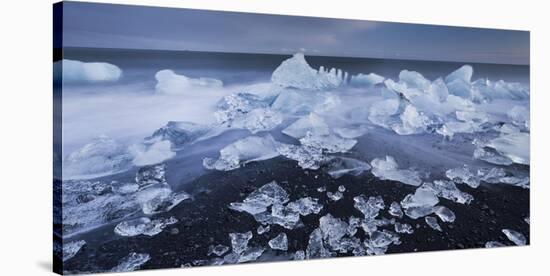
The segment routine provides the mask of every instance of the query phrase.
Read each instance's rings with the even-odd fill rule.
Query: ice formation
[[[432,183],[425,183],[421,188],[429,190],[433,193],[438,196],[452,201],[461,204],[468,204],[474,199],[470,194],[460,191],[456,186],[454,182],[445,180],[436,180]]]
[[[403,212],[399,203],[397,202],[392,202],[390,205],[389,210],[389,214],[395,217],[402,218],[403,214]]]
[[[129,255],[122,259],[116,267],[112,268],[110,272],[126,272],[133,271],[137,269],[144,264],[150,260],[150,256],[149,254],[132,252]]]
[[[209,247],[207,255],[211,255],[213,254],[219,257],[229,251],[229,247],[224,245],[219,244],[215,246],[213,245]]]
[[[384,82],[385,78],[382,76],[378,75],[374,73],[364,74],[360,73],[356,75],[352,75],[350,79],[350,85],[357,86],[373,86]]]
[[[526,245],[527,241],[527,240],[524,235],[514,230],[508,229],[503,229],[502,231],[510,241],[511,241],[515,244],[520,246],[525,245]]]
[[[372,171],[373,175],[374,175],[382,180],[389,180],[398,181],[409,185],[418,186],[422,184],[422,180],[421,180],[419,175],[416,171],[404,169],[398,169],[398,165],[394,158],[390,156],[386,156],[385,159],[381,159],[377,158],[371,161]]]
[[[416,189],[415,194],[409,194],[401,201],[401,205],[405,211],[405,214],[411,218],[414,219],[428,215],[434,212],[434,206],[440,202],[433,190],[424,187],[420,187]]]
[[[292,115],[304,115],[313,112],[327,112],[335,109],[341,105],[340,97],[334,93],[326,91],[315,92],[313,91],[309,91],[305,93],[295,90],[286,89],[276,96],[271,105],[272,109],[285,114]]]
[[[514,163],[528,165],[530,164],[530,135],[527,133],[512,133],[503,135],[488,142],[486,146],[494,149],[501,154],[506,157],[513,161]]]
[[[176,74],[173,70],[162,70],[155,73],[155,78],[157,82],[155,89],[158,94],[170,95],[174,95],[183,94],[192,90],[196,89],[213,88],[220,88],[224,85],[220,80],[209,78],[198,78],[196,79],[181,75]]]
[[[451,223],[455,221],[456,217],[453,211],[452,211],[448,208],[444,206],[436,206],[434,209],[434,213],[444,222],[449,222]]]
[[[275,141],[271,135],[267,135],[265,136],[252,136],[238,140],[220,150],[220,157],[216,160],[209,158],[204,158],[203,163],[205,168],[226,171],[237,169],[242,165],[251,162],[264,160],[273,158],[279,155],[277,148],[280,144]]]
[[[371,197],[367,198],[365,195],[361,195],[354,197],[354,207],[362,213],[366,221],[372,220],[378,216],[380,210],[383,210],[385,207],[384,201],[380,196],[376,197]]]
[[[269,103],[271,102],[271,98],[264,98],[254,94],[246,93],[236,93],[224,97],[217,103],[217,110],[214,114],[218,123],[226,127],[235,128],[247,129],[254,133],[271,130],[281,123],[282,123],[282,115],[277,111],[269,107]]]
[[[133,166],[132,161],[133,157],[127,151],[126,147],[118,143],[114,140],[106,136],[102,135],[94,139],[89,143],[69,154],[63,161],[63,174],[65,179],[71,179],[90,178],[117,173],[127,170]]]
[[[251,231],[247,231],[249,232],[241,233],[230,233],[229,235],[233,252],[239,254],[243,253],[248,247],[248,243],[250,239],[251,239],[253,235]]]
[[[284,251],[288,250],[288,239],[286,234],[284,233],[280,233],[280,234],[275,237],[276,238],[271,239],[268,243],[271,248],[275,250],[280,250]]]
[[[266,184],[254,191],[247,197],[242,202],[230,203],[229,209],[230,208],[237,211],[244,212],[254,215],[267,211],[266,209],[274,204],[283,204],[289,201],[289,197],[286,191],[281,187],[274,181],[271,182]]]
[[[111,82],[119,80],[122,75],[122,70],[115,65],[109,63],[99,62],[83,62],[75,60],[64,59],[61,61],[62,71],[62,78],[63,82]]]
[[[115,233],[121,236],[133,236],[142,235],[153,236],[159,234],[165,227],[173,224],[178,221],[173,216],[168,219],[158,219],[152,220],[146,217],[143,217],[135,219],[131,220],[122,222],[117,225],[114,230]]]
[[[338,87],[346,81],[343,72],[334,68],[329,71],[327,71],[323,68],[316,70],[310,67],[302,53],[296,53],[290,58],[282,62],[275,70],[272,75],[271,80],[274,83],[283,87],[310,90],[320,90]]]
[[[337,179],[347,174],[355,176],[361,175],[362,173],[371,169],[371,166],[367,163],[356,159],[343,157],[333,157],[328,160],[326,166],[326,170],[329,175],[334,178]]]
[[[454,181],[456,183],[463,183],[473,188],[477,188],[480,184],[480,180],[478,176],[473,173],[466,167],[460,167],[458,168],[450,169],[446,171],[446,175],[449,179]]]
[[[426,224],[432,228],[433,229],[437,231],[442,232],[442,228],[441,227],[438,223],[436,218],[431,216],[426,216],[425,219]]]
[[[74,257],[86,243],[84,240],[78,240],[80,241],[75,241],[71,242],[63,243],[63,247],[62,252],[63,257],[62,258],[64,262]]]

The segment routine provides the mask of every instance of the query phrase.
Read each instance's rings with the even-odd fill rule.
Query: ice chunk
[[[321,148],[310,146],[299,146],[287,144],[280,144],[277,149],[280,154],[290,159],[297,161],[299,166],[304,169],[311,169],[315,170],[319,168],[328,158],[324,156]]]
[[[122,75],[122,70],[117,66],[109,63],[101,62],[83,62],[75,60],[64,59],[61,61],[62,69],[62,81],[67,83],[90,82],[113,82],[119,80]]]
[[[246,212],[252,215],[255,215],[266,211],[268,207],[274,204],[285,204],[289,199],[287,192],[274,181],[272,181],[264,185],[250,194],[247,198],[244,199],[242,203],[230,203],[230,209],[242,212]],[[300,211],[306,212],[316,207],[316,200],[305,199],[294,202],[292,206]]]
[[[169,95],[174,95],[183,94],[190,91],[195,89],[214,88],[220,88],[223,86],[223,82],[219,80],[211,78],[192,78],[182,75],[177,74],[171,70],[161,70],[156,73],[155,76],[157,83],[155,87],[156,93],[160,94]]]
[[[243,253],[248,247],[248,243],[250,239],[251,239],[253,235],[251,231],[247,231],[249,232],[241,233],[230,233],[229,235],[233,252],[239,254]]]
[[[430,190],[438,196],[452,201],[457,203],[464,204],[468,204],[474,199],[470,194],[460,191],[452,181],[441,180],[437,180],[432,183],[425,183],[422,187],[426,189]]]
[[[386,207],[383,200],[381,196],[367,198],[365,195],[361,195],[354,197],[354,207],[362,213],[367,221],[372,220],[378,216],[380,210],[382,210]]]
[[[439,200],[434,192],[430,189],[426,188],[422,186],[417,189],[414,194],[409,194],[401,201],[401,205],[405,210],[405,214],[411,218],[414,219],[428,215],[434,212],[434,207],[439,201]]]
[[[359,228],[361,224],[361,219],[353,216],[350,216],[348,220],[348,226],[347,233],[350,237],[355,235],[356,231],[357,233],[357,228]]]
[[[215,116],[218,122],[226,127],[247,129],[254,133],[271,130],[282,122],[282,116],[277,112],[268,107],[272,98],[265,98],[249,93],[237,93],[226,96],[219,101],[217,105],[218,110],[215,112]]]
[[[171,147],[171,141],[148,141],[141,143],[135,144],[129,147],[129,151],[133,154],[133,158],[132,162],[137,166],[142,166],[146,165],[157,164],[169,159],[175,156],[176,154]]]
[[[332,193],[334,192],[327,192],[327,196],[330,200],[335,201],[337,201],[343,198],[343,193],[339,191],[335,191],[337,192]]]
[[[268,243],[271,248],[275,250],[280,250],[284,251],[288,250],[288,242],[287,235],[284,233],[280,233],[280,234],[275,237],[276,238],[271,239]]]
[[[524,217],[524,221],[528,224],[530,224],[530,217],[526,217],[525,219]]]
[[[463,65],[463,66],[453,72],[446,77],[445,80],[446,83],[450,83],[454,81],[461,81],[466,83],[470,83],[473,73],[473,67],[469,65]]]
[[[399,203],[397,202],[392,202],[389,208],[389,214],[395,217],[397,217],[402,218],[403,214],[403,212]]]
[[[431,82],[424,77],[424,76],[419,73],[414,71],[402,70],[399,75],[399,80],[407,85],[407,87],[419,89],[419,90],[423,91],[428,89],[431,83]]]
[[[248,248],[243,252],[241,254],[238,259],[238,263],[243,263],[257,260],[263,253],[266,250],[263,248],[258,248]]]
[[[308,245],[306,251],[306,255],[307,259],[322,258],[332,257],[331,256],[331,254],[329,250],[325,248],[323,241],[323,234],[320,228],[315,228],[317,229],[313,230],[309,237]]]
[[[401,124],[396,124],[391,127],[397,134],[402,135],[408,135],[422,133],[426,131],[428,125],[432,124],[431,123],[430,119],[426,116],[419,112],[417,110],[414,106],[409,104],[405,108],[404,112],[400,116]]]
[[[139,168],[135,178],[136,183],[139,185],[139,188],[143,188],[154,185],[162,185],[167,184],[165,177],[166,164],[158,164],[156,165],[150,165]]]
[[[133,166],[132,161],[132,157],[128,152],[125,146],[106,136],[102,135],[94,139],[89,143],[69,154],[63,161],[63,175],[65,179],[74,179],[91,178],[118,173],[128,170]]]
[[[386,253],[387,247],[393,243],[398,245],[399,241],[399,237],[395,233],[385,230],[382,231],[375,231],[370,234],[370,239],[365,239],[364,243],[367,248],[367,253],[371,255],[380,255]]]
[[[381,159],[377,158],[371,161],[372,171],[373,175],[374,175],[382,180],[389,180],[398,181],[410,185],[417,186],[421,185],[422,182],[418,173],[414,171],[410,170],[400,170],[394,158],[390,156],[386,156],[385,159]]]
[[[310,214],[317,214],[322,210],[323,206],[323,205],[319,204],[317,198],[305,197],[306,198],[301,198],[295,201],[288,203],[287,208],[303,216],[306,216]]]
[[[313,135],[330,135],[330,130],[324,119],[315,113],[310,113],[309,115],[302,117],[296,121],[286,128],[282,130],[283,133],[297,139],[300,139],[304,137],[309,133]]]
[[[456,217],[453,211],[452,211],[446,207],[442,206],[436,206],[434,209],[434,213],[444,222],[451,222],[451,223],[455,221]]]
[[[297,53],[292,57],[282,62],[280,66],[276,68],[272,75],[271,80],[274,83],[283,87],[310,90],[318,90],[334,88],[344,83],[344,79],[341,71],[333,69],[327,72],[322,68],[318,71],[310,67],[302,53]]]
[[[506,246],[506,245],[500,242],[496,241],[489,241],[485,243],[485,247],[488,248],[493,248],[502,247]]]
[[[216,161],[210,158],[206,158],[202,161],[205,168],[209,169],[225,171],[233,170],[238,168],[242,165],[250,162],[270,159],[278,156],[277,148],[280,144],[274,140],[272,136],[268,134],[265,136],[252,136],[238,140],[220,150],[220,157]]]
[[[329,159],[326,166],[326,170],[329,175],[334,178],[337,179],[341,177],[346,174],[351,174],[349,175],[357,176],[363,173],[363,172],[371,169],[371,167],[368,163],[355,159],[343,157],[334,157]]]
[[[305,257],[305,252],[303,250],[299,250],[295,252],[294,255],[293,259],[296,260],[304,260],[306,256]]]
[[[441,232],[442,230],[435,217],[427,216],[425,218],[426,225],[427,224],[433,229]]]
[[[257,227],[257,233],[260,235],[266,233],[270,231],[270,227],[269,225],[265,226],[261,225]]]
[[[229,252],[229,247],[224,245],[219,244],[215,246],[213,245],[211,245],[208,249],[208,254],[206,255],[211,255],[213,254],[219,257],[226,253],[228,250]]]
[[[495,150],[491,148],[480,146],[479,146],[474,150],[473,157],[476,159],[482,160],[492,164],[501,165],[509,165],[513,164],[513,161],[509,158],[501,155]]]
[[[368,116],[369,121],[375,124],[385,128],[391,128],[391,127],[397,119],[393,119],[393,116],[399,113],[402,102],[398,99],[387,99],[376,103],[370,108]]]
[[[373,86],[377,84],[383,83],[385,79],[383,76],[378,75],[374,73],[365,74],[359,73],[359,74],[351,76],[350,83],[351,85],[356,86]]]
[[[530,163],[530,135],[527,133],[512,133],[508,134],[505,134],[488,142],[486,147],[491,147],[501,154],[507,157],[515,163],[529,165]]]
[[[524,235],[514,230],[508,229],[503,229],[502,231],[510,241],[511,241],[515,244],[520,246],[525,245],[526,245],[527,241],[527,240]]]
[[[328,244],[332,246],[337,244],[339,240],[347,234],[348,224],[340,219],[333,217],[330,213],[320,218],[319,223],[319,228],[321,231],[324,240],[328,241]]]
[[[178,150],[189,144],[191,144],[199,140],[212,131],[211,127],[190,122],[183,122],[169,121],[166,125],[160,128],[153,133],[150,137],[146,138],[146,140],[161,141],[169,141],[173,150]]]
[[[268,223],[277,224],[282,226],[288,229],[293,229],[297,227],[301,223],[300,218],[300,214],[297,212],[287,207],[280,204],[275,204],[272,208],[270,215],[265,217],[266,220],[263,220],[257,216],[256,217],[257,220],[262,223]]]
[[[512,120],[512,123],[518,126],[524,127],[528,129],[531,127],[529,126],[530,122],[529,110],[528,108],[524,106],[520,106],[516,105],[511,109],[507,112],[507,116]]]
[[[137,269],[144,264],[150,260],[150,256],[149,254],[132,252],[127,256],[121,260],[117,266],[111,269],[111,272],[126,272],[133,271]]]
[[[86,243],[84,240],[78,240],[80,241],[76,241],[65,243],[63,243],[63,262],[64,262],[74,257]]]
[[[173,216],[168,219],[158,219],[152,220],[146,217],[142,217],[128,221],[125,221],[120,223],[115,227],[114,232],[121,236],[133,236],[142,235],[153,236],[159,234],[165,227],[173,224],[178,221]]]
[[[300,142],[303,146],[307,146],[315,148],[321,149],[325,152],[329,153],[333,153],[346,152],[353,148],[357,142],[356,140],[352,139],[348,139],[342,138],[335,134],[323,135],[315,135],[308,132],[305,137],[301,138]]]
[[[412,234],[414,231],[411,225],[404,223],[402,223],[396,222],[394,225],[395,232],[399,233]]]
[[[163,187],[158,187],[154,186],[142,190],[137,193],[136,197],[142,208],[143,213],[147,215],[155,214],[168,211],[183,201],[192,197],[184,192],[174,193],[167,184]]]
[[[447,178],[454,181],[456,183],[463,183],[473,188],[477,188],[480,184],[480,179],[465,166],[461,167],[447,170],[446,173]]]

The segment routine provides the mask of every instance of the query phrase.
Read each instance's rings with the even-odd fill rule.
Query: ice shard
[[[166,219],[158,219],[152,220],[146,217],[139,218],[122,222],[117,225],[114,230],[115,233],[121,236],[133,236],[142,235],[153,236],[159,234],[166,227],[173,224],[177,223],[177,219],[173,217]]]
[[[361,195],[354,197],[354,207],[361,212],[364,216],[365,220],[369,221],[372,220],[378,216],[380,210],[382,210],[386,207],[383,200],[381,196],[367,198],[365,195]]]
[[[446,175],[448,179],[452,180],[456,183],[463,183],[473,188],[477,188],[480,184],[480,180],[479,177],[472,172],[466,167],[460,167],[458,168],[450,169],[446,171]]]
[[[271,239],[268,243],[271,248],[275,250],[280,250],[284,251],[288,250],[288,239],[286,234],[284,233],[280,233],[280,234],[275,237],[276,238]]]
[[[252,215],[255,215],[266,211],[268,207],[274,204],[285,204],[289,199],[287,192],[274,181],[273,181],[266,184],[249,194],[242,202],[230,203],[229,209],[230,208],[237,211],[246,212]],[[315,208],[316,200],[315,202],[305,199],[306,200],[295,202],[292,206],[296,205],[296,209],[304,208],[306,213],[311,208]]]
[[[214,170],[227,171],[236,169],[245,164],[250,162],[270,159],[279,155],[277,148],[280,144],[275,141],[271,135],[264,136],[252,136],[238,140],[220,150],[220,157],[216,160],[210,158],[206,158],[202,161],[205,168]]]
[[[525,245],[526,245],[527,241],[526,237],[522,234],[521,233],[514,230],[508,229],[503,229],[502,231],[510,241],[511,241],[515,244],[520,246]]]
[[[133,271],[137,269],[150,260],[150,256],[149,254],[132,252],[129,255],[124,258],[120,260],[119,264],[115,267],[111,269],[111,272],[126,272]]]
[[[213,245],[208,248],[208,252],[207,255],[211,255],[213,254],[219,257],[220,256],[221,256],[227,252],[229,251],[229,247],[224,245],[219,244],[215,246]]]
[[[432,183],[424,183],[423,187],[430,190],[438,196],[461,204],[468,204],[474,199],[470,194],[460,191],[452,181],[442,180],[437,180]]]
[[[239,254],[240,254],[245,251],[248,247],[248,243],[250,239],[251,239],[253,235],[251,231],[247,231],[249,232],[241,233],[230,233],[229,235],[233,252]]]
[[[355,159],[343,157],[333,157],[328,160],[326,166],[326,170],[329,175],[334,178],[337,179],[347,174],[355,176],[361,175],[364,171],[370,170],[371,166],[368,163]]]
[[[441,232],[442,231],[441,227],[438,223],[436,218],[435,217],[427,216],[425,218],[426,225],[427,224],[433,229]]]
[[[436,206],[434,209],[434,213],[444,222],[451,222],[451,223],[455,221],[456,217],[453,211],[452,211],[448,208],[444,206]]]
[[[385,159],[381,159],[377,158],[371,161],[372,171],[373,175],[383,180],[391,180],[396,181],[415,186],[419,186],[422,182],[419,175],[416,171],[404,169],[398,169],[398,165],[394,158],[390,156],[386,156]]]

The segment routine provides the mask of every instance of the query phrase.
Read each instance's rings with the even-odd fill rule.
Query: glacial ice
[[[177,74],[171,70],[161,70],[156,73],[155,76],[157,83],[155,87],[156,93],[166,95],[174,95],[183,94],[187,92],[195,92],[190,90],[209,88],[221,88],[223,85],[222,81],[216,79],[208,78],[190,78],[186,76]]]
[[[265,226],[261,225],[259,226],[258,226],[257,230],[257,234],[261,235],[262,234],[266,233],[270,231],[270,227],[269,225]]]
[[[508,229],[502,229],[502,231],[510,241],[519,246],[521,246],[526,245],[527,241],[527,240],[524,235],[514,230]]]
[[[438,223],[436,218],[431,216],[426,216],[425,219],[426,224],[432,228],[433,229],[437,231],[442,232],[442,228],[441,227]]]
[[[274,204],[283,204],[289,201],[288,193],[274,181],[273,181],[266,184],[254,191],[244,199],[242,203],[237,202],[235,203],[230,203],[229,208],[237,211],[244,212],[254,215],[267,211],[268,207]],[[304,199],[304,200],[293,204],[296,208],[305,213],[311,208],[315,208],[316,201]],[[301,208],[306,208],[303,210],[299,209]]]
[[[306,216],[310,214],[317,214],[322,210],[323,206],[319,203],[317,198],[305,197],[288,203],[286,207],[294,212],[298,213],[302,216]]]
[[[432,183],[425,183],[422,187],[423,189],[430,190],[436,195],[443,198],[447,199],[460,204],[468,204],[474,199],[470,194],[460,191],[452,181],[442,180],[436,180]]]
[[[386,156],[385,159],[381,159],[377,158],[371,161],[372,171],[373,175],[374,175],[382,180],[389,180],[398,181],[410,185],[417,186],[421,185],[422,182],[418,173],[412,170],[408,170],[398,169],[398,165],[394,158],[390,156]]]
[[[142,217],[135,219],[131,220],[122,222],[117,225],[114,230],[115,233],[121,236],[128,236],[130,237],[140,235],[153,236],[159,234],[165,227],[173,224],[178,221],[173,216],[168,219],[158,219],[152,220],[146,217]]]
[[[99,62],[85,62],[74,60],[64,59],[61,61],[62,67],[62,78],[63,82],[73,83],[82,82],[113,82],[119,80],[122,75],[122,70],[117,66],[109,63]]]
[[[270,134],[263,136],[251,136],[236,141],[228,145],[220,150],[220,157],[216,160],[209,158],[204,158],[203,163],[204,167],[208,169],[214,170],[227,171],[236,169],[249,162],[265,160],[273,158],[279,155],[277,150],[279,143],[274,140]]]
[[[529,110],[528,108],[524,106],[516,105],[511,109],[507,112],[507,116],[511,119],[513,124],[518,126],[521,127],[525,127],[528,131],[530,128],[530,121]]]
[[[361,212],[364,216],[365,220],[369,221],[372,220],[378,216],[380,210],[382,210],[386,207],[383,200],[381,196],[367,198],[365,195],[361,195],[354,197],[354,207]]]
[[[512,133],[508,134],[504,134],[499,137],[489,141],[486,146],[494,149],[501,154],[505,156],[514,162],[514,163],[528,165],[530,164],[530,135],[527,133]]]
[[[208,252],[207,255],[209,256],[213,254],[219,257],[229,251],[229,247],[224,245],[219,244],[215,246],[213,245],[212,245],[208,248]]]
[[[347,230],[348,226],[347,223],[338,218],[333,217],[331,214],[327,214],[319,219],[319,228],[321,231],[324,241],[325,239],[332,248],[337,244],[339,240],[347,234]]]
[[[480,145],[474,150],[473,157],[476,159],[482,160],[492,164],[501,165],[509,165],[513,164],[513,161],[509,158],[501,155],[495,150],[491,148],[485,147],[484,145]]]
[[[430,189],[426,188],[422,186],[422,187],[417,188],[414,194],[409,194],[401,201],[401,205],[405,210],[405,214],[411,218],[414,219],[428,215],[434,212],[434,207],[439,201],[439,200],[435,193]]]
[[[449,222],[451,223],[455,221],[456,217],[453,211],[452,211],[448,208],[444,206],[436,206],[434,209],[434,213],[444,222]]]
[[[256,247],[254,248],[248,248],[243,252],[240,255],[237,262],[240,263],[244,263],[254,261],[258,259],[261,256],[265,250],[265,249],[260,247]]]
[[[445,78],[445,82],[451,94],[464,98],[471,98],[471,78],[473,74],[473,69],[470,65],[465,65],[450,74]]]
[[[63,161],[63,175],[65,179],[73,179],[90,178],[117,173],[128,170],[133,166],[132,161],[132,157],[127,151],[126,147],[118,143],[114,140],[104,135],[94,139],[89,143],[69,154]]]
[[[484,101],[492,101],[498,99],[523,100],[529,99],[530,92],[528,88],[519,83],[512,83],[506,82],[502,80],[496,81],[491,81],[487,79],[479,79],[472,83],[472,95],[475,101],[483,102]]]
[[[320,167],[328,158],[323,155],[323,149],[311,146],[300,146],[288,144],[280,144],[277,149],[278,153],[290,159],[297,161],[299,166],[304,169],[311,169],[315,170],[320,168]]]
[[[397,202],[392,202],[390,205],[389,210],[389,214],[395,217],[402,218],[403,214],[403,212],[399,203]]]
[[[461,167],[447,170],[445,174],[447,178],[455,182],[456,183],[463,183],[473,188],[477,188],[480,184],[480,180],[478,176],[471,172],[468,168],[469,167],[463,166],[465,167]]]
[[[160,128],[153,133],[150,137],[146,138],[147,141],[169,141],[173,150],[178,150],[183,149],[186,145],[191,144],[198,141],[209,133],[212,129],[211,127],[203,125],[190,122],[183,122],[169,121],[166,125]]]
[[[64,262],[74,257],[86,243],[84,240],[78,240],[80,241],[76,241],[65,243],[63,243],[63,251],[62,249],[63,262]]]
[[[299,250],[295,252],[294,255],[293,259],[296,260],[304,260],[306,256],[305,257],[305,252],[303,250]]]
[[[330,130],[329,126],[325,123],[324,119],[315,113],[311,113],[301,118],[296,121],[286,128],[282,130],[282,134],[283,133],[294,138],[299,139],[304,138],[309,132],[311,135],[322,136],[330,134]]]
[[[243,253],[248,247],[248,243],[250,239],[251,239],[253,235],[251,231],[247,231],[249,232],[241,233],[230,233],[229,235],[233,252],[239,254]]]
[[[124,258],[120,260],[119,264],[115,267],[111,269],[111,272],[126,272],[133,271],[137,269],[144,264],[150,260],[150,256],[149,254],[132,252],[129,255]]]
[[[326,91],[315,92],[311,91],[304,93],[300,91],[286,89],[276,96],[271,106],[272,109],[279,112],[290,115],[304,115],[313,112],[327,112],[336,109],[341,103],[340,97],[333,93]]]
[[[325,247],[323,241],[323,234],[320,228],[315,228],[317,229],[313,230],[309,237],[308,245],[306,249],[306,259],[324,258],[331,257],[331,255],[330,251],[326,248]]]
[[[337,179],[341,177],[346,174],[351,174],[349,175],[357,176],[361,174],[366,171],[371,169],[371,166],[367,163],[356,159],[343,157],[333,157],[328,160],[326,166],[326,170],[329,175],[333,178]]]
[[[169,211],[183,201],[188,199],[192,196],[184,192],[174,193],[168,185],[164,185],[160,187],[156,186],[146,188],[136,193],[136,197],[137,201],[141,206],[142,212],[147,215],[155,214]]]
[[[217,107],[218,110],[214,114],[218,123],[226,127],[235,128],[246,129],[250,131],[254,134],[263,131],[267,131],[273,129],[282,122],[282,117],[280,113],[269,107],[269,104],[272,98],[267,98],[267,99],[257,95],[248,93],[236,93],[224,97],[218,102]]]
[[[157,165],[149,165],[139,168],[136,174],[135,178],[135,182],[138,184],[139,188],[143,188],[148,187],[154,185],[162,185],[167,184],[165,177],[166,165],[164,164]]]
[[[396,233],[401,233],[410,234],[414,233],[414,231],[411,225],[405,223],[401,223],[397,222],[394,225],[394,229]]]
[[[284,233],[280,233],[280,234],[275,237],[276,238],[271,239],[268,243],[271,248],[275,250],[280,250],[284,251],[288,250],[288,239],[286,234]]]
[[[364,74],[360,73],[356,75],[352,75],[350,79],[350,85],[357,86],[373,86],[384,82],[385,78],[382,76],[378,75],[374,73]]]
[[[310,67],[302,53],[296,53],[290,58],[282,62],[274,71],[271,78],[271,82],[286,88],[291,88],[309,90],[321,90],[335,88],[346,82],[345,81],[343,74],[341,70],[331,69],[330,71],[326,71],[322,68],[316,70]]]

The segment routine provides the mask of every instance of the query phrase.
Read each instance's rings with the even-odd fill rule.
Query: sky
[[[289,54],[300,52],[310,55],[382,58],[513,64],[529,65],[529,31],[519,31],[458,27],[325,18],[211,11],[185,9],[70,2],[64,2],[63,14],[63,47],[84,47],[203,51],[255,53]]]

